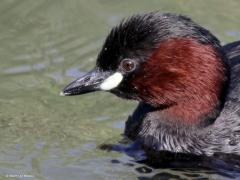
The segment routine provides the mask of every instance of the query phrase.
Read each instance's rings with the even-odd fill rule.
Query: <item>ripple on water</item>
[[[3,70],[4,74],[16,74],[27,73],[33,71],[39,71],[44,69],[45,67],[46,69],[46,63],[36,63],[38,64],[29,65],[25,65],[14,67],[9,68],[4,70],[4,72]]]
[[[116,101],[110,96],[87,95],[81,97],[61,98],[56,95],[68,81],[82,75],[87,70],[94,66],[97,53],[111,27],[119,22],[121,18],[137,12],[144,12],[155,9],[174,12],[183,12],[210,29],[215,30],[217,34],[222,34],[232,39],[240,39],[238,18],[239,14],[239,0],[232,0],[227,3],[223,0],[219,0],[216,7],[216,1],[199,1],[189,0],[187,4],[180,1],[155,0],[151,1],[137,0],[133,1],[123,0],[118,2],[109,0],[93,1],[86,0],[56,1],[43,0],[39,1],[21,0],[2,0],[0,8],[1,15],[0,20],[1,25],[0,32],[0,85],[0,125],[1,129],[0,152],[0,175],[21,173],[32,174],[36,178],[24,178],[28,179],[61,180],[70,179],[104,179],[134,179],[145,180],[150,179],[230,179],[234,177],[240,177],[238,174],[226,177],[229,172],[222,171],[222,176],[213,171],[194,169],[188,170],[181,168],[177,171],[166,168],[154,169],[139,163],[137,158],[133,159],[130,155],[142,157],[141,152],[128,151],[128,156],[124,153],[100,150],[97,146],[99,142],[111,142],[120,137],[120,128],[124,128],[124,120],[127,116],[131,107],[117,101],[118,107],[114,107]],[[68,129],[65,136],[72,135],[69,139],[62,138],[64,129]],[[20,119],[24,112],[24,121]],[[220,24],[219,18],[225,19]],[[95,116],[91,110],[98,112]],[[94,123],[86,123],[85,119]],[[221,40],[229,41],[220,36]],[[235,17],[236,21],[230,21]],[[92,108],[88,110],[85,106]]]

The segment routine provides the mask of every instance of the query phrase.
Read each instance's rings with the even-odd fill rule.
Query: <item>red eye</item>
[[[133,60],[129,59],[124,59],[123,61],[122,59],[120,66],[121,64],[121,68],[126,72],[129,72],[134,70],[135,68],[135,62]]]

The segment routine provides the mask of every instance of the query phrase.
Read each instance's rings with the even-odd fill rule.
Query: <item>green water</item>
[[[127,102],[107,93],[101,92],[75,97],[60,97],[59,92],[67,83],[93,67],[98,52],[104,39],[112,26],[116,24],[124,17],[139,12],[157,10],[187,14],[200,24],[208,28],[221,39],[223,43],[240,39],[240,0],[204,0],[200,1],[190,0],[134,0],[130,1],[126,0],[119,1],[113,0],[37,0],[1,0],[0,7],[0,147],[0,179],[29,179],[52,180],[79,179],[87,180],[94,179],[144,179],[159,178],[159,173],[168,173],[187,178],[180,172],[175,172],[168,169],[160,169],[149,171],[140,170],[144,165],[138,164],[131,158],[122,153],[102,151],[97,147],[104,143],[115,143],[121,140],[125,121],[129,114],[134,108],[137,102]],[[200,171],[202,177],[207,177],[211,179],[225,179],[218,175]]]

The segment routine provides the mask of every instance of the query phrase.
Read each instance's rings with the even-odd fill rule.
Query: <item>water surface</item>
[[[98,148],[103,143],[116,143],[122,139],[121,135],[123,131],[124,123],[128,115],[136,106],[136,102],[124,101],[110,94],[101,92],[77,97],[59,97],[59,91],[70,81],[93,67],[98,52],[105,38],[111,27],[119,22],[124,17],[135,13],[156,10],[186,14],[202,25],[209,29],[220,38],[223,44],[240,38],[239,10],[240,4],[239,0],[204,0],[200,1],[190,0],[153,0],[149,1],[143,0],[122,1],[106,0],[71,0],[67,1],[61,0],[56,1],[46,0],[2,0],[0,6],[0,124],[0,179],[29,179],[52,180],[79,179],[87,180],[94,179],[159,179],[163,178],[188,179],[196,178],[217,179],[228,179],[229,177],[213,172],[201,170],[190,170],[154,169],[143,164],[138,163],[132,158],[122,153],[104,151]]]

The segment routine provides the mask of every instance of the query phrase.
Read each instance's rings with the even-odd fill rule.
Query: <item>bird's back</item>
[[[240,103],[240,45],[240,41],[235,41],[237,42],[230,43],[224,46],[223,47],[224,50],[229,61],[230,71],[230,80],[228,89],[226,103],[230,97],[232,101]],[[240,104],[239,105],[239,110],[240,108]]]
[[[222,47],[223,48],[229,61],[230,75],[229,85],[226,92],[226,97],[224,105],[219,117],[218,117],[213,125],[218,132],[215,131],[218,137],[218,142],[214,142],[216,143],[223,144],[217,147],[221,148],[212,151],[216,151],[228,153],[232,153],[240,155],[240,99],[240,41],[230,43]]]

